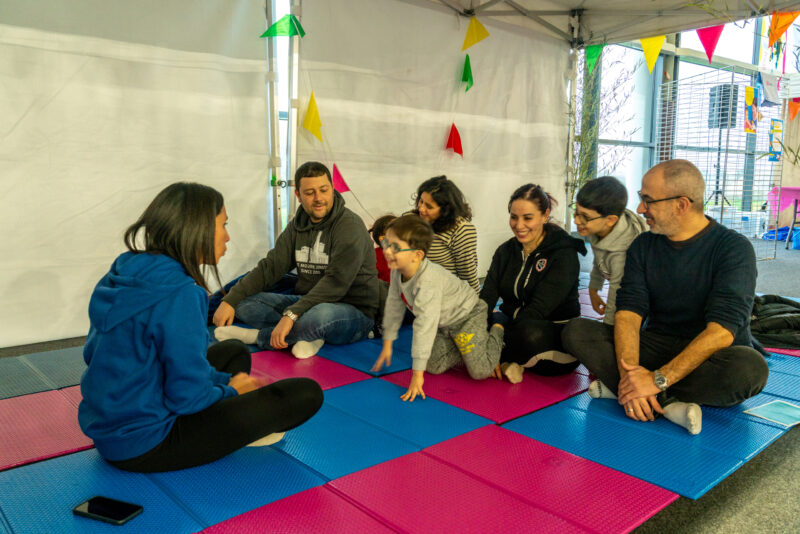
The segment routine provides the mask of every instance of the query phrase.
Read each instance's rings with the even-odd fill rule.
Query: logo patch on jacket
[[[547,263],[547,259],[539,259],[536,263],[535,268],[537,272],[542,272],[545,268]]]

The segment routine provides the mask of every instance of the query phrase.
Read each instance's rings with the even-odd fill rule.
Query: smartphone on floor
[[[105,497],[100,496],[96,496],[78,505],[73,510],[73,514],[117,525],[122,525],[143,512],[143,506]]]

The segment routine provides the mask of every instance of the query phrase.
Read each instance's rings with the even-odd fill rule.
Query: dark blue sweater
[[[718,323],[734,335],[733,345],[753,346],[749,326],[757,274],[753,247],[745,237],[709,219],[710,225],[686,242],[672,242],[662,235],[645,232],[634,240],[627,252],[624,276],[617,297],[617,311],[624,310],[634,312],[646,319],[645,329],[650,332],[692,340],[703,331],[709,322]]]
[[[227,397],[236,396],[236,390],[227,385],[231,375],[215,371],[207,361],[208,334],[206,323],[208,296],[187,274],[178,262],[164,255],[128,252],[117,258],[106,275],[97,283],[89,304],[90,329],[83,356],[88,366],[81,380],[82,401],[77,415],[83,432],[92,439],[101,455],[110,460],[126,460],[143,454],[163,441],[178,416],[198,412]]]

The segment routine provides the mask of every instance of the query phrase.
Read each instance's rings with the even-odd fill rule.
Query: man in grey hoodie
[[[307,162],[299,167],[295,174],[295,194],[302,205],[265,258],[233,287],[223,299],[213,318],[216,339],[236,339],[265,348],[283,349],[292,344],[292,353],[299,358],[307,358],[317,353],[324,343],[339,344],[353,343],[366,337],[371,330],[378,310],[380,293],[372,241],[362,220],[345,206],[345,201],[333,187],[329,170],[319,162]],[[298,278],[293,295],[286,295],[267,292],[282,276],[296,267]],[[254,328],[232,326],[234,316]]]
[[[616,308],[616,293],[620,286],[624,272],[626,253],[633,240],[641,233],[647,230],[645,219],[626,208],[628,197],[626,187],[615,178],[610,176],[603,176],[587,182],[578,192],[574,209],[574,219],[579,235],[588,238],[593,254],[593,264],[589,286],[589,293],[593,309],[603,317],[606,324],[613,325]],[[609,286],[607,298],[604,302],[599,293],[607,279]]]

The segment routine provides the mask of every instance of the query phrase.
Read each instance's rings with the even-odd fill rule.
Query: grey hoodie
[[[379,303],[379,288],[373,243],[362,220],[354,213],[345,207],[345,201],[338,192],[334,191],[333,209],[320,223],[313,223],[301,205],[292,220],[278,238],[274,249],[270,250],[265,258],[233,287],[222,300],[234,307],[245,298],[266,290],[274,284],[284,275],[296,267],[298,275],[295,293],[303,296],[287,309],[300,316],[318,303],[350,303],[371,319],[375,318]]]
[[[613,326],[616,309],[616,293],[619,287],[623,276],[627,250],[634,239],[641,233],[647,230],[645,219],[630,210],[625,210],[609,234],[601,239],[594,235],[588,236],[594,257],[589,286],[590,289],[601,290],[605,280],[609,280],[609,287],[604,322]]]

